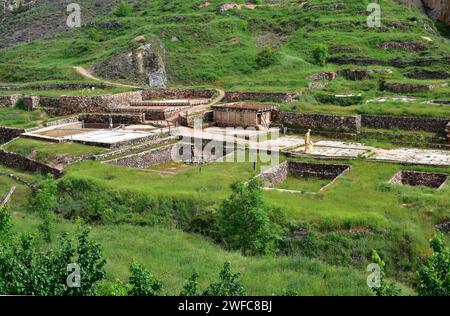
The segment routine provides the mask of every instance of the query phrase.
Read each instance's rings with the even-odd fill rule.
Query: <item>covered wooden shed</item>
[[[272,116],[273,112],[278,110],[278,106],[273,105],[253,103],[239,102],[237,103],[230,103],[222,105],[213,106],[214,116],[214,121],[218,127],[254,127],[260,129],[269,128],[272,123]]]

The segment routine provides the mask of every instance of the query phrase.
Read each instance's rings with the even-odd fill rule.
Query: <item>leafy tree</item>
[[[180,296],[199,296],[198,284],[198,280],[199,276],[197,273],[193,273],[193,275],[187,280],[186,281],[184,286],[180,294]]]
[[[41,184],[38,189],[36,196],[35,205],[35,210],[39,215],[42,221],[38,228],[43,237],[44,241],[51,242],[52,231],[53,211],[56,205],[56,196],[57,188],[56,183],[49,175]]]
[[[90,241],[88,228],[83,228],[78,235],[78,244],[76,248],[66,234],[60,237],[58,248],[44,252],[37,247],[32,234],[17,235],[11,231],[10,218],[8,213],[4,210],[0,210],[0,227],[2,235],[0,239],[0,295],[30,295],[47,296],[94,295],[96,283],[105,277],[104,267],[106,263],[101,254],[101,249],[99,245]],[[76,258],[81,269],[81,282],[80,287],[69,287],[67,281],[69,274],[67,270],[69,264],[76,262]]]
[[[130,15],[132,10],[130,4],[126,2],[121,2],[115,9],[113,14],[118,17],[126,17]]]
[[[322,44],[320,44],[314,49],[313,54],[314,59],[316,64],[320,66],[324,66],[326,64],[329,53],[328,51],[328,47]]]
[[[450,296],[450,250],[445,244],[445,240],[443,234],[437,234],[428,242],[433,251],[433,253],[420,268],[418,272],[419,282],[419,294],[422,296]]]
[[[271,222],[270,217],[272,211],[265,203],[262,198],[262,180],[255,179],[250,181],[247,185],[242,182],[237,182],[231,186],[232,192],[231,196],[222,202],[219,208],[218,225],[219,235],[226,246],[232,249],[239,249],[245,254],[252,255],[263,254],[261,255],[277,253],[279,243],[282,234],[280,226],[275,223]]]
[[[130,285],[128,294],[132,296],[156,296],[161,295],[162,286],[162,282],[156,278],[142,266],[136,263],[133,263],[130,268],[131,274],[129,281]]]
[[[377,251],[373,250],[372,253],[372,262],[379,265],[380,269],[380,285],[381,286],[372,288],[372,289],[378,297],[379,296],[396,296],[400,295],[401,291],[401,290],[396,287],[395,284],[391,283],[386,283],[385,278],[385,274],[384,270],[385,266],[385,263],[381,258],[377,252]]]
[[[231,273],[231,266],[229,262],[226,262],[223,267],[223,269],[220,273],[218,281],[211,284],[203,294],[205,296],[245,296],[245,290],[240,281],[240,273],[234,273],[236,274]]]

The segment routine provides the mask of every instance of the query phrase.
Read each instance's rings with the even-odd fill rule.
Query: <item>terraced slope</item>
[[[308,87],[309,81],[305,78],[316,72],[346,68],[349,64],[391,69],[393,73],[388,78],[405,80],[404,74],[422,71],[442,73],[449,69],[450,42],[440,35],[434,26],[434,22],[418,9],[410,9],[394,1],[384,1],[382,5],[382,28],[368,28],[366,22],[368,1],[352,0],[342,2],[318,0],[302,1],[261,1],[261,6],[236,8],[221,12],[220,7],[228,1],[212,0],[207,7],[203,1],[155,1],[135,1],[130,14],[120,18],[109,12],[113,1],[99,7],[94,3],[85,9],[82,2],[82,19],[87,14],[82,28],[68,30],[51,39],[34,41],[0,50],[0,82],[11,82],[82,79],[71,67],[78,66],[93,67],[109,57],[126,52],[138,45],[132,40],[139,36],[156,37],[164,44],[166,53],[164,57],[170,85],[220,86],[226,88],[260,90],[294,90]],[[347,81],[331,85],[340,91],[364,91],[377,89],[377,80],[370,80],[363,83]],[[318,44],[328,45],[330,63],[324,67],[316,65],[312,53]],[[34,21],[44,21],[46,16],[30,9],[13,17],[14,21],[28,18],[32,12]],[[52,10],[59,12],[65,8],[65,1],[53,1]],[[257,54],[267,49],[273,52],[267,60]],[[91,12],[92,7],[98,8],[96,17],[91,19],[87,12]],[[12,34],[3,26],[2,35],[4,40]],[[7,25],[13,26],[11,18],[7,18]]]

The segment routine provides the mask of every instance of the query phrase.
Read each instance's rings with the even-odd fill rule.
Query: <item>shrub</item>
[[[8,214],[0,209],[0,227],[3,231],[0,241],[0,284],[0,295],[25,295],[48,296],[90,296],[96,294],[96,284],[105,278],[105,269],[106,262],[103,258],[100,245],[91,241],[89,235],[89,230],[83,226],[77,235],[78,243],[76,247],[66,234],[62,235],[57,249],[42,252],[35,244],[33,236],[29,234],[23,235],[15,235],[10,229]],[[81,287],[69,287],[66,282],[69,276],[67,271],[68,265],[76,261],[80,268],[81,276]]]
[[[433,253],[420,268],[418,272],[419,282],[419,294],[422,296],[450,296],[450,250],[446,246],[444,236],[441,234],[436,234],[429,242],[432,249]]]
[[[265,68],[270,66],[274,64],[278,61],[278,56],[277,52],[271,49],[265,49],[263,50],[257,54],[255,61],[258,68]]]
[[[222,270],[219,275],[219,280],[211,284],[208,288],[203,294],[205,296],[245,296],[245,290],[240,281],[240,273],[234,273],[236,274],[231,273],[231,266],[229,262],[226,262],[224,265]]]
[[[129,289],[128,294],[132,296],[157,296],[161,294],[162,286],[162,282],[153,276],[153,275],[140,265],[136,263],[133,263],[130,268],[131,274],[129,282]]]
[[[197,273],[193,273],[193,275],[186,281],[180,294],[180,296],[197,296],[199,295],[198,284],[198,280],[199,276]]]
[[[372,289],[377,296],[396,296],[400,295],[401,291],[401,290],[396,287],[395,284],[391,283],[386,283],[385,280],[385,271],[384,273],[385,262],[383,261],[375,250],[373,250],[372,255],[372,262],[379,265],[380,269],[380,280],[379,287],[376,287],[372,288]]]
[[[220,237],[222,241],[228,248],[232,249],[241,250],[244,254],[253,255],[275,254],[278,250],[278,244],[282,238],[282,230],[278,224],[271,222],[270,215],[272,211],[265,203],[262,198],[262,181],[254,179],[250,181],[247,185],[241,182],[236,183],[231,186],[232,192],[230,197],[222,202],[219,208],[218,228]]]
[[[314,49],[313,53],[313,57],[316,64],[320,66],[324,66],[327,62],[328,55],[329,55],[328,51],[328,47],[322,44],[320,44]]]
[[[129,3],[125,2],[121,2],[115,9],[113,13],[116,17],[126,17],[130,15],[132,11],[131,6]]]
[[[41,184],[38,189],[36,196],[35,203],[35,209],[42,221],[38,228],[43,237],[44,241],[51,242],[52,227],[52,223],[54,214],[53,212],[55,208],[56,204],[56,195],[57,189],[56,182],[49,175]]]

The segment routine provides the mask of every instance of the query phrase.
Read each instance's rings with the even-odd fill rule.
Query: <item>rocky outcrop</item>
[[[160,88],[165,87],[167,81],[167,77],[165,63],[165,47],[158,39],[153,39],[147,43],[142,45],[135,49],[108,58],[99,64],[93,67],[92,71],[99,76],[107,79],[116,80],[125,80],[141,84],[145,84],[151,87]]]
[[[448,24],[450,26],[450,1],[446,0],[396,0],[399,2],[411,6],[415,6],[428,14],[432,18]]]

